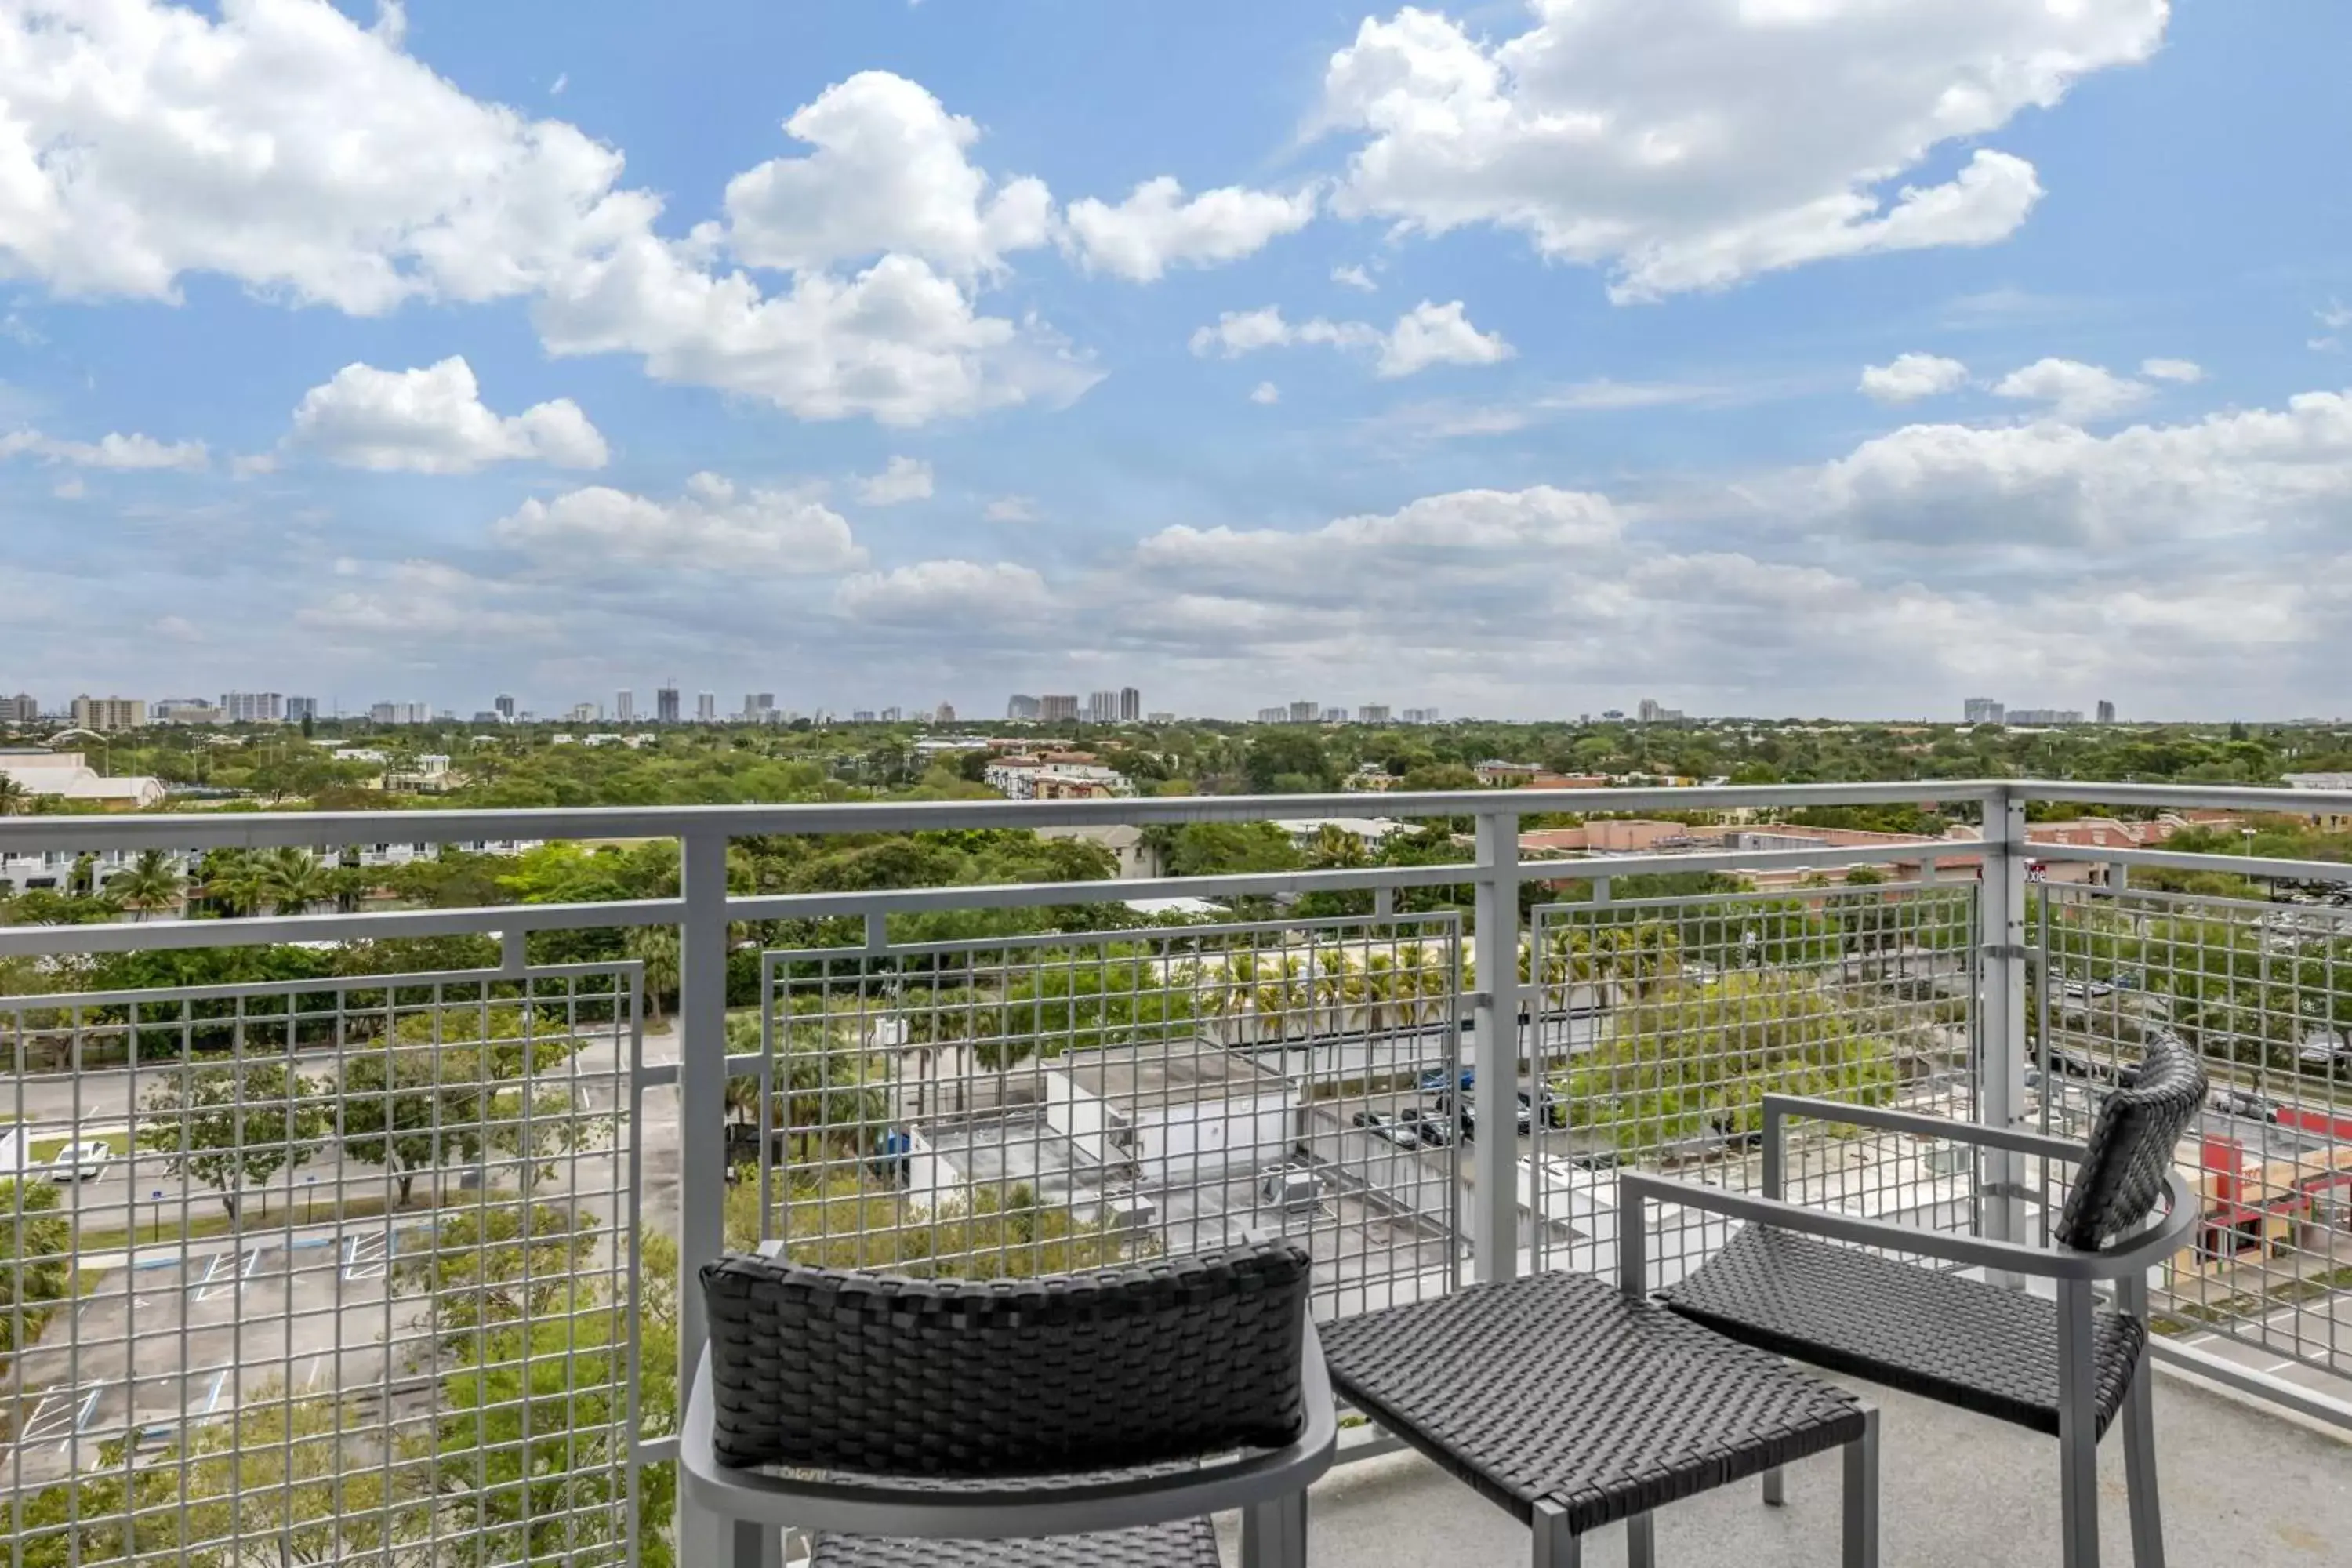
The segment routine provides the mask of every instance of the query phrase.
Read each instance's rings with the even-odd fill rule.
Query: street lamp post
[[[310,1223],[313,1215],[315,1194],[316,1174],[306,1176],[305,1224]]]
[[[162,1206],[164,1194],[162,1188],[152,1189],[151,1199],[154,1206],[154,1239],[159,1242],[162,1238]]]

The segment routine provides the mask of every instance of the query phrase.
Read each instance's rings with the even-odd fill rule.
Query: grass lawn
[[[32,1140],[26,1147],[26,1162],[28,1167],[47,1164],[70,1143],[77,1141],[68,1135],[50,1138]],[[114,1148],[113,1157],[120,1157],[122,1152],[120,1148]],[[113,1149],[116,1140],[107,1139],[110,1147]]]
[[[254,1215],[248,1227],[224,1212],[190,1215],[184,1223],[176,1215],[167,1213],[161,1224],[143,1223],[135,1226],[135,1241],[142,1246],[234,1236],[247,1227],[257,1232],[280,1233],[289,1220],[289,1206],[280,1201],[266,1219]],[[358,1197],[337,1205],[324,1202],[296,1206],[292,1223],[298,1225],[382,1217],[388,1214],[427,1213],[440,1205],[428,1196],[396,1205],[380,1197]],[[77,1233],[76,1250],[81,1253],[121,1251],[134,1241],[133,1227],[85,1228]],[[479,1194],[467,1194],[463,1201],[479,1202]]]

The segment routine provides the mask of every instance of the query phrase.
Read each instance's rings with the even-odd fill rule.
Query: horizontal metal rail
[[[1700,811],[1766,806],[1799,807],[1986,800],[2013,787],[1995,781],[1906,781],[1890,783],[1623,789],[1597,792],[1515,791],[1402,792],[1255,796],[1141,797],[1048,802],[913,802],[335,813],[187,814],[99,817],[23,817],[0,820],[0,853],[88,849],[95,838],[112,847],[172,849],[528,839],[663,839],[688,835],[829,835],[1002,827],[1113,826],[1361,816],[1370,811],[1394,817],[1553,815],[1583,812]]]
[[[2120,848],[2037,843],[2030,843],[2025,851],[2030,858],[2043,861],[2087,862],[2238,874],[2248,877],[2328,882],[2352,883],[2352,864],[2159,849]]]
[[[232,919],[162,921],[58,926],[0,927],[0,956],[116,952],[325,942],[337,942],[415,937],[676,924],[685,905],[678,900],[577,903],[520,904],[470,909],[343,912]]]
[[[2352,792],[2287,790],[2264,786],[2195,784],[2147,784],[2087,781],[2019,780],[2001,785],[2013,798],[2030,801],[2146,807],[2161,810],[2222,809],[2294,816],[2352,814]]]

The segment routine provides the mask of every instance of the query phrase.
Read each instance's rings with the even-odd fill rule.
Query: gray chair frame
[[[1630,1291],[1645,1289],[1647,1204],[1670,1203],[1815,1237],[1911,1253],[1966,1267],[2052,1280],[2056,1286],[2059,1328],[2062,1530],[2064,1568],[2096,1568],[2099,1556],[2096,1483],[2095,1287],[2112,1284],[2122,1310],[2147,1321],[2147,1271],[2183,1249],[2200,1215],[2200,1202],[2177,1168],[2168,1171],[2164,1206],[2138,1230],[2099,1250],[2026,1244],[1918,1228],[1816,1209],[1785,1201],[1785,1121],[1791,1116],[1948,1139],[2019,1155],[2080,1163],[2087,1146],[2046,1135],[1815,1098],[1768,1094],[1763,1100],[1763,1196],[1661,1176],[1620,1173],[1619,1276]],[[2143,1351],[2122,1410],[2134,1561],[2137,1568],[2165,1568],[2153,1430],[2151,1351]],[[1782,1478],[1771,1471],[1763,1479],[1767,1503],[1780,1501]]]
[[[1329,1468],[1337,1453],[1338,1413],[1310,1312],[1304,1329],[1300,1371],[1306,1425],[1295,1440],[1281,1448],[1246,1451],[1189,1468],[1155,1468],[1137,1472],[1041,1484],[1030,1480],[930,1486],[800,1478],[766,1469],[738,1468],[719,1461],[713,1444],[711,1368],[707,1351],[699,1363],[682,1419],[680,1477],[684,1495],[697,1505],[734,1521],[731,1568],[772,1568],[780,1562],[782,1531],[788,1527],[849,1534],[924,1539],[1029,1539],[1131,1529],[1238,1509],[1242,1511],[1244,1568],[1307,1568],[1307,1487]]]

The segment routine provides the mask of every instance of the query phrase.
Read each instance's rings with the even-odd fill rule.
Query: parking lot
[[[283,1394],[365,1401],[394,1422],[430,1415],[434,1401],[428,1373],[415,1364],[423,1343],[419,1298],[395,1296],[389,1288],[394,1259],[429,1242],[429,1231],[415,1221],[283,1235],[269,1244],[201,1249],[112,1269],[71,1310],[70,1332],[56,1321],[13,1366],[20,1413],[13,1463],[23,1484],[39,1484],[99,1468],[105,1447],[126,1439],[147,1453],[173,1446],[184,1430],[232,1418],[240,1405]]]

